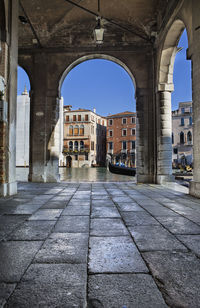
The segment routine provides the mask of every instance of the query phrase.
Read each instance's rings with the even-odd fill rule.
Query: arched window
[[[174,133],[172,133],[172,144],[174,144]]]
[[[69,127],[69,135],[72,136],[73,136],[73,126],[71,124]]]
[[[79,126],[77,125],[75,125],[74,130],[74,136],[78,136],[79,134]]]
[[[80,141],[80,150],[84,150],[84,141]]]
[[[192,142],[192,133],[189,131],[187,134],[187,142],[190,143]]]
[[[78,141],[75,141],[74,144],[74,150],[77,151],[78,151]]]
[[[184,133],[182,131],[180,134],[180,144],[184,144]]]
[[[83,136],[84,134],[84,125],[80,125],[80,135]]]
[[[69,141],[69,150],[72,151],[73,149],[73,142],[71,141]]]

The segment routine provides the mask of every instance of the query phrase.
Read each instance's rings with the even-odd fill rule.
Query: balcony
[[[82,149],[76,149],[78,150],[74,149],[70,149],[67,147],[63,147],[63,154],[68,155],[73,155],[77,154],[80,155],[84,155],[90,152],[90,151],[89,147],[86,147]]]
[[[72,140],[81,139],[85,140],[86,139],[90,139],[90,135],[75,135],[65,134],[64,137],[65,140]]]

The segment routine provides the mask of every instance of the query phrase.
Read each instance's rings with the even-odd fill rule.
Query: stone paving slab
[[[66,201],[51,201],[53,200],[49,201],[43,205],[42,204],[41,209],[64,209],[66,207],[67,203]]]
[[[32,220],[34,221],[29,221],[25,222],[18,227],[9,235],[7,239],[9,240],[28,241],[35,241],[45,240],[51,232],[56,222],[57,221],[40,221]]]
[[[30,215],[37,211],[41,206],[41,204],[31,204],[31,207],[30,204],[24,203],[26,204],[20,204],[20,205],[16,207],[16,209],[12,211],[12,214],[17,214]]]
[[[55,228],[54,232],[61,233],[88,233],[89,231],[89,217],[87,216],[61,216],[61,218],[60,218],[55,226]]]
[[[28,219],[30,220],[57,220],[61,214],[62,210],[60,209],[42,209],[40,210],[39,210],[33,215]]]
[[[86,301],[86,265],[78,264],[32,264],[29,268],[21,281],[10,298],[7,305],[8,308],[18,307],[22,308],[45,307],[43,308],[52,307],[72,308],[75,307],[85,307]]]
[[[94,218],[100,218],[102,217],[107,218],[105,217],[110,218],[120,218],[120,215],[117,209],[115,208],[117,207],[105,207],[101,206],[99,207],[95,206],[97,207],[92,207],[92,212],[91,217]]]
[[[6,303],[7,300],[10,296],[14,290],[16,286],[16,284],[6,283],[0,283],[0,307],[4,307]]]
[[[162,292],[167,302],[170,307],[196,308],[200,308],[200,294],[199,290],[200,282],[200,260],[190,253],[174,252],[147,252],[142,254],[148,265],[149,265],[154,277]]]
[[[90,206],[88,205],[84,206],[80,206],[78,205],[76,206],[67,206],[64,210],[61,215],[78,216],[86,216],[84,215],[89,216],[90,214]]]
[[[68,202],[67,206],[77,206],[75,205],[84,206],[89,206],[90,205],[90,201],[89,200],[87,201],[83,200],[79,200],[71,199],[69,203]]]
[[[178,216],[178,214],[172,210],[164,207],[160,205],[146,205],[144,206],[143,204],[143,206],[147,212],[148,212],[152,215],[156,217],[159,216]]]
[[[124,307],[137,308],[163,308],[168,307],[165,303],[163,298],[154,281],[150,275],[144,274],[114,274],[106,275],[102,274],[100,275],[90,275],[89,278],[88,289],[89,289],[88,293],[89,303],[91,303],[91,307],[120,308]],[[99,304],[99,307],[96,303],[95,307],[95,302]]]
[[[1,256],[0,261],[0,282],[18,282],[31,262],[37,252],[41,246],[42,242],[38,242],[34,241],[35,242],[15,241],[11,241],[7,242],[1,242],[0,245],[0,252]]]
[[[103,218],[99,218],[97,219],[91,219],[90,231],[90,235],[93,236],[118,236],[129,235],[127,229],[123,223],[121,219]]]
[[[182,242],[191,250],[199,257],[200,257],[200,235],[178,235],[178,240],[179,238],[181,242]]]
[[[197,225],[186,218],[182,217],[178,216],[180,217],[157,217],[157,218],[161,224],[165,226],[168,230],[174,234],[199,234],[200,236],[200,226]]]
[[[140,255],[138,250],[129,236],[125,236],[123,237],[91,237],[89,245],[90,249],[89,256],[89,269],[90,273],[122,273],[145,272],[149,272],[145,264]]]
[[[88,235],[80,233],[52,233],[50,237],[46,240],[44,244],[35,257],[34,262],[39,263],[69,263],[74,264],[87,263],[88,243]]]
[[[144,209],[137,204],[138,203],[131,202],[127,202],[123,203],[119,202],[116,202],[118,206],[120,211],[127,211],[125,212],[129,211],[127,212],[137,211],[135,212],[139,211],[144,212]]]
[[[151,216],[151,215],[146,212],[121,212],[123,219],[124,219],[127,226],[148,225],[159,225],[158,221]]]
[[[129,229],[138,247],[141,251],[165,250],[180,250],[187,251],[187,248],[183,245],[171,234],[165,229],[161,226],[135,226],[133,227],[129,227]]]
[[[0,240],[4,239],[7,236],[16,228],[26,220],[29,216],[25,215],[3,215],[1,216],[0,217]]]
[[[95,206],[100,207],[100,206],[105,207],[105,206],[108,207],[113,207],[115,206],[113,201],[111,200],[92,200],[92,207],[97,207]]]

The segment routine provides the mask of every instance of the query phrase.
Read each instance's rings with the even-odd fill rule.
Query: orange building
[[[135,167],[136,163],[136,113],[128,111],[124,112],[107,116],[107,155],[109,155],[113,163],[123,163],[127,166]]]

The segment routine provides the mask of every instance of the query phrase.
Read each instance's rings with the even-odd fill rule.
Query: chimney
[[[68,105],[64,106],[64,107],[66,111],[70,111],[72,107],[71,105]]]
[[[93,112],[96,113],[96,108],[95,109],[94,107]]]

